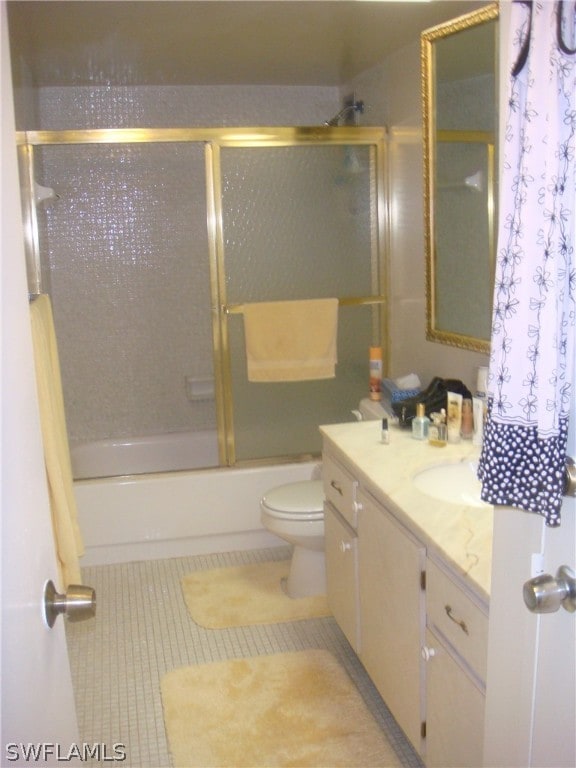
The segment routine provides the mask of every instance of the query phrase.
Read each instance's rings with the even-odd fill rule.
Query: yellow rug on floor
[[[251,768],[279,766],[300,767],[396,768],[401,762],[364,703],[354,684],[334,656],[323,649],[232,660],[177,669],[166,674],[161,682],[165,724],[174,768]]]
[[[326,595],[292,599],[283,592],[281,581],[288,576],[290,561],[282,560],[191,573],[182,579],[182,587],[185,601],[192,619],[200,626],[210,629],[216,629],[293,621],[330,615]]]

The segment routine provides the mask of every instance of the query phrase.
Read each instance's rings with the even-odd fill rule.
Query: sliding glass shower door
[[[181,450],[144,470],[113,468],[110,474],[233,465],[254,460],[293,460],[320,452],[319,424],[351,419],[350,412],[367,391],[369,346],[385,343],[385,277],[383,273],[385,217],[383,130],[374,128],[318,128],[97,130],[27,133],[22,144],[31,292],[49,292],[53,303],[71,448],[116,443],[129,446],[152,441],[167,455],[167,439],[182,438],[195,451],[195,438],[208,437],[211,450],[190,457]],[[253,302],[330,297],[339,299],[338,360],[335,379],[257,385],[247,380],[242,305]]]
[[[222,288],[225,293],[224,315],[229,394],[225,402],[234,461],[319,454],[321,446],[318,425],[351,420],[351,411],[367,391],[369,346],[382,343],[382,315],[384,298],[379,218],[382,204],[376,145],[368,143],[253,147],[224,147],[221,151]],[[252,302],[323,298],[339,298],[338,359],[335,378],[315,381],[258,383],[248,381],[242,306]]]

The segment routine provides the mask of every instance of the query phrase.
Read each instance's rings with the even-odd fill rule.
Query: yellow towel
[[[335,377],[335,366],[337,359],[337,333],[338,299],[317,299],[246,304],[244,308],[244,316],[248,380],[254,382],[298,381],[331,378]]]
[[[41,295],[31,304],[30,311],[42,434],[56,551],[60,573],[60,586],[63,591],[71,584],[81,584],[79,558],[83,553],[83,544],[77,521],[77,511],[74,493],[58,355],[51,304],[48,295]]]

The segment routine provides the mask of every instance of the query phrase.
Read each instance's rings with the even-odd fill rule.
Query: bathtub
[[[205,430],[194,432],[181,432],[151,435],[121,439],[109,439],[80,443],[71,446],[71,462],[74,479],[80,479],[194,469],[198,468],[215,467],[219,465],[217,434],[215,430]]]
[[[74,485],[80,527],[85,545],[85,553],[81,561],[82,566],[97,565],[278,546],[286,543],[266,530],[261,526],[259,502],[262,495],[276,485],[319,476],[319,462],[298,463],[244,468],[216,468],[75,480]],[[110,465],[117,474],[116,460],[100,456],[110,445],[100,444],[84,451],[83,469],[93,477]],[[142,471],[142,466],[132,457],[134,473]],[[90,465],[86,458],[92,454],[98,465]],[[161,454],[165,447],[160,440]],[[142,453],[147,457],[150,449]]]

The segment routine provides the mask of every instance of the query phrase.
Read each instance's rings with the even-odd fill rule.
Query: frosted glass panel
[[[377,248],[374,240],[376,208],[372,192],[372,149],[367,146],[302,146],[296,147],[227,149],[222,152],[223,226],[227,302],[234,303],[327,297],[359,297],[378,293],[376,261]],[[339,307],[337,378],[308,382],[261,384],[247,381],[243,323],[241,314],[228,316],[232,384],[234,435],[237,460],[320,452],[319,424],[351,420],[350,412],[367,391],[368,349],[373,342],[374,314],[380,310],[369,307]]]
[[[229,302],[364,295],[371,294],[373,263],[371,180],[371,148],[366,146],[299,146],[274,148],[226,148],[222,150],[222,198],[227,298]]]
[[[35,171],[38,182],[54,188],[60,198],[39,205],[40,250],[48,291],[52,296],[61,360],[70,443],[215,428],[215,411],[213,398],[193,399],[192,382],[213,380],[209,266],[206,219],[204,152],[203,144],[144,144],[47,146],[36,149]]]

